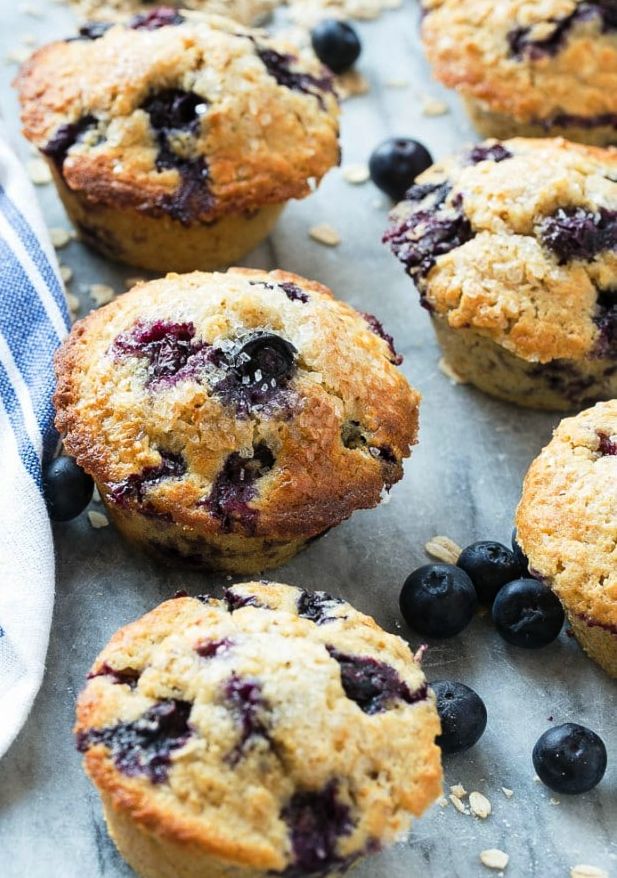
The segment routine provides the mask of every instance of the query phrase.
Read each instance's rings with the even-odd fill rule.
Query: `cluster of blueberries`
[[[479,603],[490,607],[494,624],[499,634],[511,645],[528,649],[538,649],[554,641],[560,633],[564,620],[564,613],[559,601],[552,591],[539,580],[530,575],[528,561],[517,542],[514,530],[511,549],[497,542],[483,541],[473,543],[462,551],[456,565],[440,563],[427,564],[412,572],[405,582],[400,595],[400,611],[410,628],[426,637],[448,638],[460,633],[469,623]],[[532,756],[534,767],[541,780],[554,791],[561,793],[584,793],[595,787],[603,777],[608,762],[605,744],[595,732],[579,724],[566,723],[549,729],[537,740]],[[442,733],[437,742],[444,753],[462,752],[473,746],[483,734],[487,723],[487,712],[484,702],[474,690],[460,682],[440,680],[432,683],[442,724]]]

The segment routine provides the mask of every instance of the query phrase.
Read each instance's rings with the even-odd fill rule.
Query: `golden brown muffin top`
[[[419,397],[394,364],[400,361],[377,320],[335,300],[327,288],[286,272],[233,269],[226,273],[174,275],[142,285],[75,324],[57,359],[56,422],[68,450],[95,479],[108,502],[215,533],[236,531],[260,536],[289,537],[314,535],[348,517],[355,509],[377,505],[382,491],[402,476],[402,463],[416,439]]]
[[[408,645],[344,602],[320,592],[310,593],[290,586],[252,582],[229,587],[223,600],[184,597],[170,600],[117,633],[96,660],[78,704],[76,731],[88,774],[115,806],[155,834],[255,869],[319,873],[327,867],[347,864],[406,833],[413,815],[418,815],[439,795],[441,776],[439,750],[434,741],[440,727],[433,697]]]
[[[165,0],[164,6],[182,9],[192,9],[211,14],[220,15],[246,25],[253,25],[261,22],[268,17],[279,4],[279,0]],[[77,11],[80,16],[88,21],[95,20],[125,17],[128,13],[138,13],[143,12],[146,5],[142,0],[70,0],[77,7]]]
[[[558,124],[577,124],[570,117],[600,122],[599,116],[614,114],[605,124],[617,124],[617,16],[611,0],[589,2],[578,0],[424,0],[425,13],[421,34],[436,77],[465,96],[481,101],[487,109],[527,122],[543,121]]]
[[[126,26],[117,24],[102,30],[100,23],[92,26],[78,39],[50,44],[36,51],[17,77],[25,135],[52,160],[70,189],[84,193],[92,202],[136,209],[155,216],[167,214],[183,222],[214,220],[224,214],[250,212],[264,205],[306,196],[338,158],[338,108],[331,77],[309,49],[300,50],[224,18],[162,7],[135,17]]]
[[[574,417],[562,420],[549,443],[532,464],[525,479],[522,497],[517,513],[518,540],[529,559],[532,570],[549,582],[569,612],[591,623],[603,625],[617,632],[617,400],[600,403]]]
[[[617,151],[574,144],[563,139],[512,139],[504,142],[488,141],[437,163],[420,176],[391,215],[391,225],[384,238],[415,281],[426,307],[456,329],[473,329],[526,361],[543,363],[560,358],[579,359],[589,356],[614,357],[614,293],[617,268]]]

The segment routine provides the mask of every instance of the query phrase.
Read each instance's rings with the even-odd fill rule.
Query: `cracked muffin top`
[[[382,491],[402,477],[402,463],[416,439],[419,397],[395,365],[400,361],[378,320],[335,300],[327,288],[289,273],[234,269],[226,273],[175,275],[141,285],[77,323],[57,356],[56,423],[68,450],[95,479],[108,502],[149,515],[161,515],[208,532],[237,531],[256,535],[290,537],[319,533],[349,516],[355,509],[377,505]]]
[[[617,632],[617,400],[597,404],[574,417],[563,420],[557,428],[552,439],[532,464],[525,479],[522,497],[517,513],[518,540],[529,558],[534,573],[546,579],[570,612],[590,623],[600,625]]]
[[[437,78],[466,96],[481,101],[489,109],[527,122],[548,121],[558,125],[595,124],[617,125],[617,8],[613,0],[586,2],[582,0],[476,0],[424,0],[423,41]]]
[[[224,16],[246,25],[256,24],[268,17],[279,4],[280,0],[166,0],[166,7],[198,10],[206,13]],[[78,12],[82,18],[97,20],[102,16],[108,20],[112,17],[123,17],[130,13],[138,13],[144,11],[144,3],[140,0],[93,0],[71,0],[78,8]]]
[[[380,629],[374,621],[339,599],[279,584],[247,583],[228,588],[223,599],[176,597],[117,633],[96,660],[78,704],[76,734],[89,776],[114,804],[154,832],[240,864],[287,875],[322,874],[330,867],[341,867],[401,836],[412,821],[439,795],[441,775],[439,752],[434,740],[440,729],[433,696],[406,642]]]
[[[542,363],[561,358],[574,359],[595,356],[610,358],[617,356],[617,296],[614,283],[617,270],[617,151],[576,145],[560,139],[512,139],[504,142],[488,141],[437,164],[421,174],[391,215],[391,224],[384,238],[415,282],[426,308],[456,329],[471,328],[527,361]]]
[[[310,50],[300,50],[224,18],[161,7],[137,16],[125,25],[86,24],[79,38],[44,46],[24,65],[17,79],[25,134],[52,162],[70,189],[84,193],[95,203],[135,209],[154,216],[169,215],[183,222],[210,221],[230,213],[249,212],[263,206],[305,196],[338,159],[338,108],[331,77]]]

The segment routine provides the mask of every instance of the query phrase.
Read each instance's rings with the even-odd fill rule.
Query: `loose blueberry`
[[[529,562],[520,545],[517,538],[517,530],[515,527],[512,533],[511,544],[514,557],[522,573],[527,575],[529,567]]]
[[[453,565],[443,564],[428,564],[417,569],[406,580],[400,595],[399,603],[401,612],[408,625],[420,634],[436,637],[451,637],[463,630],[470,622],[477,604],[477,597],[472,583],[466,573]]]
[[[581,725],[573,723],[566,723],[549,729],[539,738],[534,747],[532,756],[533,764],[537,774],[546,786],[558,793],[573,794],[584,793],[594,788],[601,780],[605,772],[607,764],[607,752],[602,739],[593,731]]]
[[[333,19],[326,19],[317,24],[311,33],[312,46],[319,60],[335,73],[340,74],[350,69],[358,58],[361,52],[361,43],[355,30],[352,26],[345,22]]]
[[[422,144],[412,139],[402,138],[392,138],[384,142],[373,151],[369,161],[369,167],[371,178],[377,187],[389,196],[393,201],[400,201],[413,183],[416,177],[434,163],[431,155]]]
[[[467,546],[460,555],[457,565],[466,572],[475,586],[480,602],[487,604],[492,604],[499,590],[507,583],[519,577],[523,572],[512,551],[500,543],[492,541],[480,541]]]
[[[506,641],[516,646],[529,649],[537,649],[549,644],[558,636],[564,621],[564,613],[559,601],[552,591],[536,579],[516,579],[502,587],[495,599],[492,610],[492,618],[498,632]]]
[[[464,751],[472,747],[480,738],[485,730],[487,722],[487,710],[481,697],[472,689],[464,684],[455,681],[441,680],[430,684],[435,694],[442,727],[441,735],[435,740],[444,753],[455,753]]]
[[[72,457],[62,456],[50,462],[44,470],[43,477],[44,496],[50,518],[54,521],[62,522],[70,520],[78,516],[86,507],[92,499],[94,483],[91,477],[81,469]]]

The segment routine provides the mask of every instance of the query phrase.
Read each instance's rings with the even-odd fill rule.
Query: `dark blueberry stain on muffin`
[[[427,697],[426,683],[416,692],[412,692],[393,667],[370,657],[349,655],[338,651],[335,647],[326,646],[330,656],[337,661],[340,667],[341,681],[346,696],[357,704],[364,713],[371,715],[393,708],[400,700],[410,705],[423,700]]]
[[[602,456],[617,456],[617,443],[608,435],[602,432],[598,432],[598,437],[599,443],[598,450]]]
[[[332,615],[335,610],[345,602],[323,591],[319,591],[311,593],[303,590],[298,600],[297,607],[299,616],[307,619],[318,625],[329,623],[343,617]]]
[[[377,335],[385,341],[390,349],[392,356],[392,362],[396,365],[400,365],[403,361],[403,357],[396,352],[394,345],[394,341],[392,336],[386,332],[380,321],[373,315],[365,312],[361,312],[371,331]]]
[[[543,219],[539,225],[540,234],[543,244],[557,256],[561,265],[575,259],[590,261],[600,252],[617,249],[617,212],[602,207],[596,212],[579,207],[560,208],[553,214]]]
[[[395,221],[382,238],[384,243],[388,243],[393,253],[406,267],[408,273],[417,283],[424,279],[436,262],[437,257],[461,246],[474,237],[474,232],[462,209],[462,196],[458,195],[446,203],[450,190],[446,183],[437,184],[420,184],[410,187],[404,199],[415,206],[413,212],[401,221]]]
[[[69,151],[80,139],[87,131],[97,125],[97,120],[93,115],[89,114],[72,123],[66,123],[60,126],[52,137],[42,149],[43,154],[52,159],[60,172]]]
[[[353,824],[349,807],[338,799],[338,783],[334,780],[329,782],[324,789],[316,791],[297,791],[280,813],[282,818],[289,828],[290,837],[294,860],[294,866],[284,873],[287,878],[303,875],[323,875],[334,865],[342,864],[342,860],[337,854],[337,843],[340,838],[350,834],[353,828]]]
[[[209,173],[207,165],[202,156],[188,156],[179,153],[176,141],[179,137],[196,139],[199,133],[202,117],[207,113],[207,100],[199,95],[176,88],[170,88],[152,94],[142,105],[142,109],[148,113],[158,148],[155,164],[158,171],[173,169],[178,171],[181,181],[177,190],[172,194],[164,194],[159,200],[159,207],[184,224],[189,224],[193,218],[209,211],[214,203],[208,186]]]
[[[148,540],[148,546],[151,553],[162,563],[175,567],[179,565],[206,570],[208,569],[207,558],[199,552],[188,548],[183,545],[182,547],[156,539]],[[159,514],[155,516],[161,519],[172,520],[172,517],[165,514]],[[208,556],[212,555],[215,551],[214,547],[208,546]]]
[[[388,464],[397,464],[398,460],[391,446],[387,445],[382,445],[380,446],[371,446],[369,449],[369,453],[374,457],[379,459]]]
[[[490,161],[498,163],[513,157],[513,154],[501,144],[497,143],[490,146],[480,145],[475,146],[469,153],[469,161],[473,164],[477,164],[484,161]]]
[[[224,654],[230,650],[234,644],[233,640],[226,638],[214,640],[206,640],[197,644],[195,650],[200,657],[208,659],[217,657]]]
[[[536,124],[540,124],[548,131],[555,127],[579,127],[586,130],[591,130],[595,128],[607,126],[617,128],[617,113],[606,113],[587,116],[574,114],[560,113],[554,115],[548,119],[535,120]]]
[[[617,7],[614,0],[595,0],[595,2],[585,2],[578,4],[572,13],[560,18],[547,19],[547,24],[553,24],[553,31],[543,39],[534,39],[532,27],[516,27],[508,33],[507,38],[510,54],[517,59],[539,60],[545,56],[554,56],[563,48],[572,29],[575,25],[596,18],[600,20],[604,33],[617,29]]]
[[[77,40],[87,40],[94,41],[103,37],[106,32],[112,27],[112,24],[107,22],[91,21],[92,22],[87,22],[79,28],[78,32],[79,36],[75,38],[72,38],[66,41],[71,42]]]
[[[598,329],[598,337],[596,342],[595,353],[598,357],[607,358],[617,358],[617,294],[605,293],[598,293],[597,306],[594,321]]]
[[[227,761],[232,765],[236,765],[253,743],[258,739],[270,741],[267,722],[269,712],[267,704],[263,697],[260,683],[256,680],[243,678],[234,674],[226,683],[224,693],[226,703],[234,714],[240,728],[240,734],[238,742],[228,756]]]
[[[186,472],[186,463],[182,456],[170,452],[160,451],[161,463],[156,466],[147,467],[139,473],[132,474],[125,479],[110,486],[110,492],[112,500],[121,507],[125,507],[132,502],[143,503],[149,489],[168,479],[181,478]],[[157,513],[147,505],[146,510],[153,514]]]
[[[204,342],[195,340],[195,327],[191,322],[179,323],[162,320],[150,322],[140,321],[135,324],[132,329],[117,336],[112,346],[112,351],[115,357],[131,356],[148,360],[147,385],[159,385],[174,381],[184,377],[192,377],[192,370],[184,370],[190,360],[205,350],[206,346]]]
[[[200,503],[221,523],[221,529],[225,532],[230,532],[236,523],[249,533],[254,532],[258,516],[258,511],[249,507],[248,502],[257,495],[257,481],[273,469],[275,461],[273,454],[266,444],[262,442],[255,446],[253,458],[242,457],[237,451],[227,457],[222,469],[214,481],[210,495]]]
[[[114,669],[108,663],[104,663],[99,670],[88,674],[88,679],[92,679],[98,677],[107,677],[115,684],[122,684],[127,685],[132,689],[136,688],[138,682],[141,675],[141,671],[129,667],[121,669]]]
[[[282,290],[291,301],[298,301],[302,303],[309,302],[309,295],[297,285],[291,282],[284,282],[275,284],[263,281],[250,281],[250,285],[255,286],[262,286],[266,289],[273,290],[275,286]]]
[[[271,76],[275,79],[277,83],[292,90],[315,96],[323,109],[324,105],[322,93],[333,93],[333,76],[324,70],[323,76],[318,77],[305,72],[291,70],[292,64],[297,60],[294,55],[280,53],[272,49],[257,47],[257,54]]]
[[[297,350],[290,342],[275,333],[257,332],[243,340],[230,350],[214,349],[212,358],[227,374],[212,386],[213,393],[220,397],[225,404],[233,405],[239,417],[246,417],[254,406],[264,404],[272,400],[280,391],[286,387],[295,373]]]
[[[228,588],[224,590],[223,598],[230,613],[248,606],[262,608],[263,606],[254,595],[248,595],[240,594]]]
[[[189,720],[192,705],[185,701],[171,699],[157,702],[136,720],[101,729],[92,729],[77,736],[77,747],[80,752],[85,752],[92,746],[102,744],[110,749],[112,758],[117,768],[128,776],[146,775],[152,783],[161,783],[167,778],[171,761],[171,754],[185,745],[191,736]]]
[[[570,401],[580,407],[587,391],[591,390],[597,380],[592,376],[582,374],[577,368],[567,361],[561,360],[554,360],[544,364],[528,364],[527,374],[544,382],[549,388]]]
[[[128,26],[132,29],[153,31],[168,26],[176,26],[181,24],[187,19],[175,9],[163,6],[135,16],[131,19]]]

